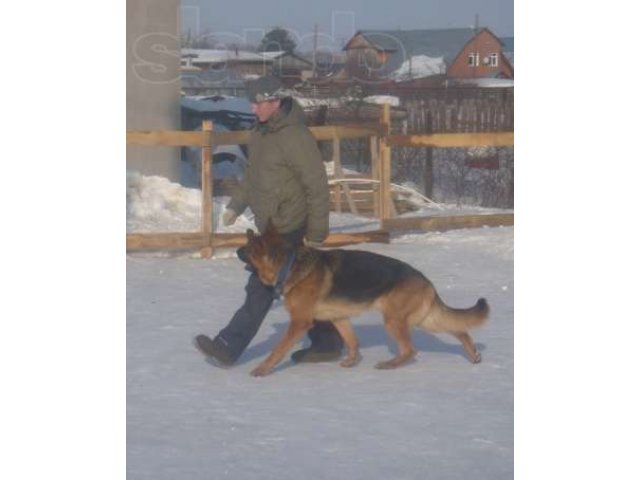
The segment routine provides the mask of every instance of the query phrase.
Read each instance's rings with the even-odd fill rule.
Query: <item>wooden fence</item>
[[[490,214],[467,220],[457,217],[438,217],[438,222],[418,222],[415,217],[404,219],[396,218],[391,189],[391,146],[430,147],[513,146],[513,132],[453,133],[441,133],[414,135],[391,134],[390,109],[388,103],[383,109],[379,125],[363,126],[319,126],[309,128],[316,140],[329,140],[333,141],[334,179],[339,180],[332,188],[337,205],[341,205],[343,194],[352,213],[358,213],[348,181],[343,174],[340,157],[340,139],[369,138],[371,153],[374,215],[381,219],[382,230],[344,234],[332,233],[325,242],[324,246],[338,246],[369,241],[388,242],[390,230],[421,228],[425,229],[434,228],[440,229],[469,227],[478,225],[513,224],[513,214],[494,218]],[[203,258],[211,257],[215,248],[240,246],[245,243],[245,234],[213,233],[213,184],[211,169],[213,145],[246,144],[250,136],[250,131],[214,132],[212,121],[204,121],[202,131],[127,131],[127,144],[151,146],[188,146],[201,148],[202,219],[200,232],[176,233],[147,233],[127,234],[127,250],[166,249],[199,249]]]
[[[418,92],[401,94],[402,104],[407,113],[407,117],[402,126],[406,132],[435,132],[448,133],[514,131],[514,107],[513,88],[509,89],[429,89]]]

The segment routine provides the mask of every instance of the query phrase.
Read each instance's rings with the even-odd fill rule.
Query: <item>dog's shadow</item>
[[[451,336],[443,334],[440,336],[444,338],[451,337],[452,343],[445,342],[438,336],[414,328],[411,333],[412,342],[417,351],[424,352],[449,353],[467,358],[464,348]],[[366,355],[366,348],[385,344],[391,353],[395,354],[397,350],[397,343],[387,335],[384,326],[380,325],[353,325],[354,332],[358,338],[362,356]],[[265,356],[272,350],[283,336],[288,326],[288,322],[279,322],[270,326],[275,330],[268,338],[248,348],[239,359],[237,366]],[[485,351],[485,345],[481,343],[476,343],[476,349],[480,352]],[[310,343],[305,335],[305,343]]]

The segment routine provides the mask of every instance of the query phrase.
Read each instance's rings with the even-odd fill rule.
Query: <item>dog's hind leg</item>
[[[347,318],[343,318],[332,321],[341,336],[347,348],[347,357],[339,365],[343,367],[352,367],[356,365],[360,359],[358,339],[353,330],[350,320]]]
[[[463,347],[469,358],[470,362],[475,364],[481,362],[481,355],[477,350],[473,341],[468,333],[464,332],[463,333],[457,332],[449,332],[454,336],[462,343]]]
[[[392,369],[402,365],[410,361],[416,354],[411,342],[410,331],[410,326],[405,317],[401,320],[396,320],[397,317],[392,317],[385,313],[385,329],[391,337],[395,339],[398,344],[399,352],[397,356],[390,360],[378,363],[374,368],[381,369]]]

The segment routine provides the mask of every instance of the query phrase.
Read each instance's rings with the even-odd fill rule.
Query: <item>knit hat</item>
[[[288,96],[285,90],[283,89],[281,81],[276,76],[264,76],[246,82],[246,91],[248,99],[252,103],[258,103],[280,99]]]

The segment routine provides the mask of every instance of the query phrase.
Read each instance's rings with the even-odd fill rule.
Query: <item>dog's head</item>
[[[275,285],[278,274],[284,263],[291,247],[277,231],[270,220],[263,235],[256,234],[253,230],[248,229],[246,233],[247,237],[247,243],[244,253],[247,261],[255,268],[260,279],[265,285]]]

